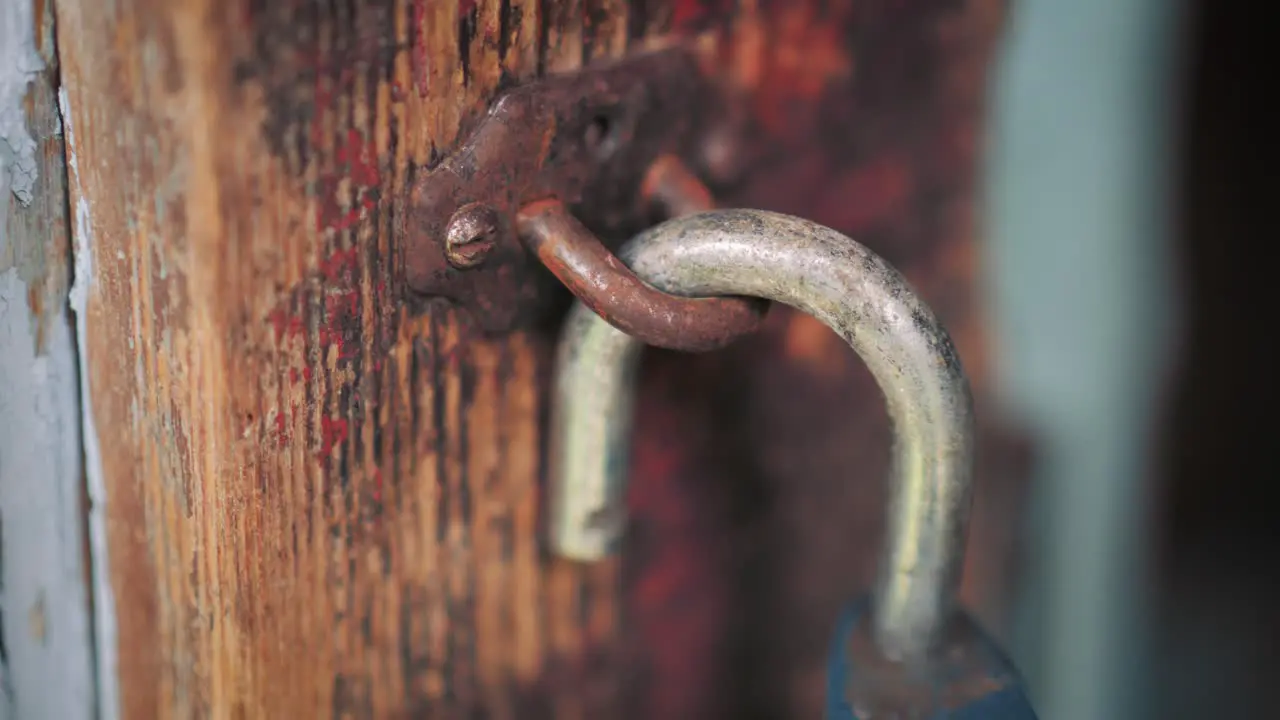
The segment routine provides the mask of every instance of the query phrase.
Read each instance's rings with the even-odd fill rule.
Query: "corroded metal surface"
[[[589,308],[617,328],[645,343],[675,350],[702,351],[717,349],[756,329],[768,307],[767,302],[746,298],[686,298],[659,291],[637,277],[555,199],[530,203],[518,213],[518,225],[521,237],[542,263]]]
[[[738,294],[769,298],[811,314],[836,331],[862,358],[882,390],[894,428],[894,470],[890,488],[887,535],[880,560],[873,619],[877,643],[890,658],[922,658],[937,639],[952,609],[961,568],[970,498],[974,423],[968,385],[947,332],[897,271],[858,243],[830,229],[794,217],[758,211],[711,211],[661,224],[624,246],[621,254],[637,274],[662,290],[692,296]],[[550,450],[551,545],[558,553],[578,559],[599,559],[611,550],[622,534],[626,460],[631,428],[632,378],[641,344],[576,305],[569,318],[560,351]]]
[[[718,102],[694,55],[683,47],[640,54],[612,65],[553,76],[514,88],[495,100],[489,112],[456,152],[418,179],[411,190],[408,215],[399,229],[408,288],[421,295],[448,298],[469,310],[486,330],[499,331],[514,328],[538,298],[536,280],[515,233],[515,213],[528,202],[554,197],[575,208],[595,229],[630,227],[647,214],[639,190],[648,166],[661,154],[691,154]],[[463,267],[449,260],[446,224],[458,209],[478,202],[489,208],[497,222],[484,263]]]

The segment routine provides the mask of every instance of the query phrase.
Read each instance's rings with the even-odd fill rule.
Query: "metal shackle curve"
[[[831,229],[793,216],[754,210],[717,210],[669,220],[642,233],[622,248],[618,256],[644,281],[665,292],[691,297],[734,295],[759,297],[789,305],[822,321],[847,342],[871,371],[885,397],[894,432],[893,464],[889,485],[886,533],[872,598],[872,632],[882,653],[902,660],[925,655],[952,613],[961,568],[970,503],[973,442],[972,404],[968,383],[951,340],[935,316],[895,269],[862,245]],[[568,315],[558,352],[550,442],[549,539],[553,553],[580,560],[597,560],[612,551],[625,529],[625,487],[632,419],[633,375],[643,346],[577,303]]]

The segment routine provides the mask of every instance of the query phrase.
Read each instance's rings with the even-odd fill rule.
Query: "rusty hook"
[[[640,280],[556,199],[546,199],[526,204],[517,214],[517,231],[524,244],[583,303],[615,327],[645,343],[669,349],[696,352],[718,349],[757,329],[768,308],[768,301],[752,298],[728,297],[707,298],[683,297],[663,292]],[[642,190],[647,198],[661,202],[674,215],[708,208],[711,198],[699,181],[672,158],[661,158],[652,166]]]

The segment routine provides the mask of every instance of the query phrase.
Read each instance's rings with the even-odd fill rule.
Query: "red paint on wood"
[[[426,11],[429,0],[413,0],[411,8],[413,41],[411,43],[411,65],[413,82],[419,97],[426,98],[428,93],[428,76],[430,67],[428,53],[428,47],[425,35],[427,31]]]
[[[319,270],[326,280],[332,282],[351,281],[355,280],[354,274],[357,267],[357,248],[351,247],[335,252],[320,262]]]
[[[274,422],[277,444],[282,447],[287,445],[291,438],[287,432],[287,418],[286,413],[282,411],[278,411],[275,415]]]
[[[357,129],[351,128],[348,132],[344,143],[337,148],[336,157],[340,171],[346,169],[345,175],[349,180],[362,189],[376,189],[379,185],[379,173],[376,150],[372,139],[366,140]]]
[[[346,440],[348,436],[348,420],[339,418],[331,418],[326,416],[321,418],[321,444],[317,457],[321,460],[327,460],[332,454],[334,449]]]

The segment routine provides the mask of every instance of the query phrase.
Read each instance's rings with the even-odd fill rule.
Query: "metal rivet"
[[[497,234],[500,223],[497,212],[492,208],[482,203],[471,203],[460,208],[451,216],[446,232],[446,257],[452,266],[459,269],[467,269],[474,268],[482,264],[496,246]]]

